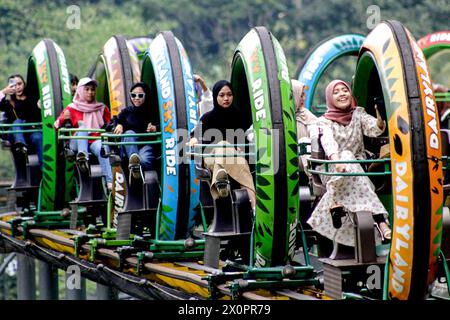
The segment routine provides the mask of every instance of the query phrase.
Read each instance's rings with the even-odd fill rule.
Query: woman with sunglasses
[[[114,134],[131,134],[153,132],[157,132],[157,126],[153,123],[158,123],[158,112],[152,112],[149,101],[150,99],[150,88],[145,82],[138,82],[132,86],[130,93],[132,104],[121,111],[115,120],[115,125]],[[139,166],[145,171],[153,169],[154,154],[152,145],[134,145],[130,144],[124,146],[124,152],[129,160],[129,167],[134,176],[138,177],[140,173]],[[136,142],[140,139],[136,137],[123,137],[122,142]]]
[[[79,80],[75,95],[72,103],[67,106],[55,122],[54,125],[57,129],[63,126],[66,121],[70,121],[71,127],[74,128],[100,129],[104,127],[111,120],[110,112],[105,104],[96,101],[95,95],[98,82],[90,78],[86,77]],[[70,149],[78,152],[76,158],[79,169],[86,172],[90,169],[88,165],[89,155],[88,150],[97,157],[106,180],[108,189],[112,189],[112,174],[111,167],[109,163],[109,159],[101,156],[102,145],[101,140],[72,139],[70,143]],[[101,133],[77,132],[76,136],[99,136]]]

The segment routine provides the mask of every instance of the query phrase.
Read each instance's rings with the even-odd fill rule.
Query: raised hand
[[[375,108],[377,120],[377,125],[381,130],[384,126],[384,120],[383,120],[376,104],[375,103]]]

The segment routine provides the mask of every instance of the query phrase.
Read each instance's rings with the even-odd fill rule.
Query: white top
[[[363,136],[374,137],[379,136],[385,130],[385,121],[382,129],[377,126],[377,119],[374,117],[366,113],[365,109],[361,107],[357,107],[353,113],[351,122],[345,126],[337,122],[329,120],[322,116],[318,119],[317,124],[322,130],[321,143],[325,152],[328,157],[335,153],[345,150],[351,151],[355,155],[356,159],[365,159]]]
[[[211,90],[208,89],[202,93],[202,97],[200,102],[199,104],[199,108],[200,116],[212,110],[213,108],[213,98]]]

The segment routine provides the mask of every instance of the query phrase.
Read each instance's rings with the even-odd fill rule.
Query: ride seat
[[[118,212],[117,235],[117,240],[128,240],[131,234],[136,234],[143,235],[145,229],[149,229],[150,233],[154,233],[156,225],[156,216],[160,200],[160,185],[158,175],[155,170],[143,171],[143,176],[138,178],[134,178],[131,172],[128,171],[129,179],[125,179],[126,197],[123,211]],[[123,168],[123,162],[121,167],[121,159],[118,154],[110,154],[110,162],[112,166],[120,166],[117,170],[122,170],[122,174],[125,176]]]
[[[196,177],[205,184],[202,190],[203,196],[201,199],[206,199],[213,207],[214,212],[212,222],[209,227],[208,232],[204,233],[205,237],[205,252],[204,257],[205,265],[214,268],[218,268],[219,264],[220,250],[222,241],[229,241],[225,252],[230,255],[236,250],[240,252],[244,261],[249,261],[249,243],[253,222],[253,215],[247,190],[239,188],[239,184],[232,179],[230,181],[230,187],[231,191],[228,197],[213,200],[210,193],[211,177],[211,173],[209,169],[200,166],[196,164]]]

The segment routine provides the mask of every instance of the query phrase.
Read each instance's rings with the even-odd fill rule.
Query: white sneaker
[[[134,153],[130,156],[129,161],[129,169],[131,172],[134,178],[137,179],[140,177],[140,158],[138,154],[136,153]]]

